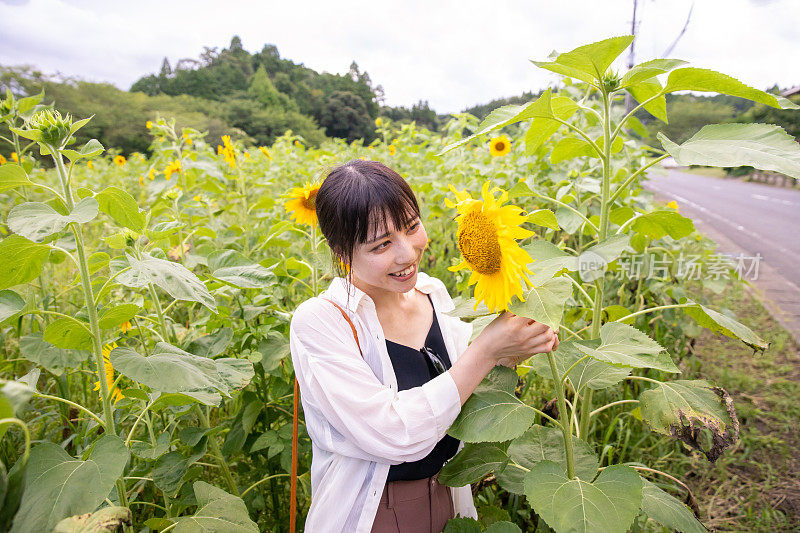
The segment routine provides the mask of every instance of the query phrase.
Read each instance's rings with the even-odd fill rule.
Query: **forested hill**
[[[308,118],[312,118],[324,131],[326,135],[345,138],[351,141],[357,138],[370,138],[374,131],[374,120],[379,114],[378,100],[382,98],[382,87],[373,87],[368,73],[360,72],[356,62],[351,63],[349,74],[342,75],[318,72],[287,59],[282,59],[275,45],[265,45],[260,52],[251,53],[243,49],[240,38],[235,36],[228,47],[221,50],[206,47],[198,59],[182,59],[173,68],[166,57],[163,61],[160,72],[141,78],[132,85],[131,90],[152,96],[163,94],[175,96],[186,95],[220,102],[226,109],[226,117],[231,125],[241,129],[262,142],[282,133],[287,126],[299,133],[308,129]]]

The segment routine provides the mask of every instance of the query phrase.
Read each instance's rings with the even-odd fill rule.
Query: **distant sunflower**
[[[473,199],[467,191],[458,191],[451,184],[450,188],[455,194],[458,202],[445,201],[448,207],[455,207],[459,214],[456,220],[458,225],[457,242],[463,258],[462,262],[448,269],[454,271],[465,269],[471,270],[469,285],[476,284],[474,295],[477,302],[484,301],[491,312],[507,309],[514,295],[524,302],[522,282],[531,285],[526,274],[532,274],[526,265],[534,260],[515,241],[530,236],[534,233],[519,226],[527,219],[521,208],[511,205],[503,206],[508,197],[508,193],[498,188],[490,189],[487,181],[482,188],[482,200]],[[496,200],[494,196],[498,190],[501,194]]]
[[[114,383],[114,370],[110,360],[110,353],[119,346],[115,343],[105,345],[102,349],[102,354],[104,362],[104,370],[107,386],[109,389],[111,400],[115,403],[122,399],[123,395],[121,391],[118,387],[111,388]],[[94,389],[95,391],[100,390],[101,385],[99,381],[96,381]]]
[[[509,139],[504,135],[490,139],[490,152],[493,157],[504,156],[510,152],[511,147],[511,143]]]
[[[124,166],[126,162],[126,158],[122,155],[118,155],[113,158],[113,162],[119,166]]]
[[[300,224],[304,224],[310,226],[316,226],[317,222],[316,207],[316,196],[322,183],[317,183],[311,184],[307,181],[304,187],[297,187],[292,189],[287,194],[288,200],[284,205],[286,212],[290,213],[291,218]]]

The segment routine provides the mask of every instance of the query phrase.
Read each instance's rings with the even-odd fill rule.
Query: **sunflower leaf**
[[[473,139],[489,132],[521,121],[539,118],[555,119],[557,117],[554,111],[552,94],[549,87],[539,98],[527,104],[502,106],[489,114],[479,126],[476,133],[447,146],[437,155],[442,155],[469,142]],[[557,102],[559,119],[571,115],[577,108],[577,104],[565,97],[561,97]]]
[[[531,61],[537,66],[568,77],[575,78],[596,85],[603,77],[608,68],[613,62],[630,44],[634,38],[631,34],[611,38],[581,46],[568,52],[558,54],[552,62],[545,62]]]
[[[545,281],[542,285],[533,287],[525,294],[525,302],[516,302],[510,307],[510,311],[515,314],[526,317],[550,326],[553,330],[558,329],[562,319],[565,304],[572,292],[572,284],[565,278],[561,276]]]

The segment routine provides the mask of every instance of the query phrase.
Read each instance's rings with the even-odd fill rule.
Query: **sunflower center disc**
[[[496,142],[495,148],[497,151],[501,151],[504,150],[505,146],[506,145],[502,142],[498,142],[497,144]]]
[[[496,273],[500,270],[502,255],[495,225],[481,212],[473,212],[466,215],[462,221],[458,234],[458,242],[459,248],[464,258],[474,270],[481,274],[487,275]]]
[[[309,196],[310,197],[302,199],[302,204],[304,208],[314,211],[316,210],[315,204],[316,192],[312,192]]]

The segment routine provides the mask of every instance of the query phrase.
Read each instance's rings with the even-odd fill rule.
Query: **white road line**
[[[648,187],[660,193],[674,198],[678,201],[688,205],[709,216],[714,218],[735,229],[757,240],[761,243],[776,248],[781,252],[794,257],[800,261],[800,255],[784,247],[780,246],[774,245],[771,240],[764,237],[737,224],[721,215],[717,214],[698,204],[688,199],[674,193],[669,192],[654,186],[649,182]]]
[[[751,194],[750,197],[757,200],[768,201],[785,205],[795,205],[795,203],[790,201],[776,198],[770,198],[770,197],[758,194]]]

